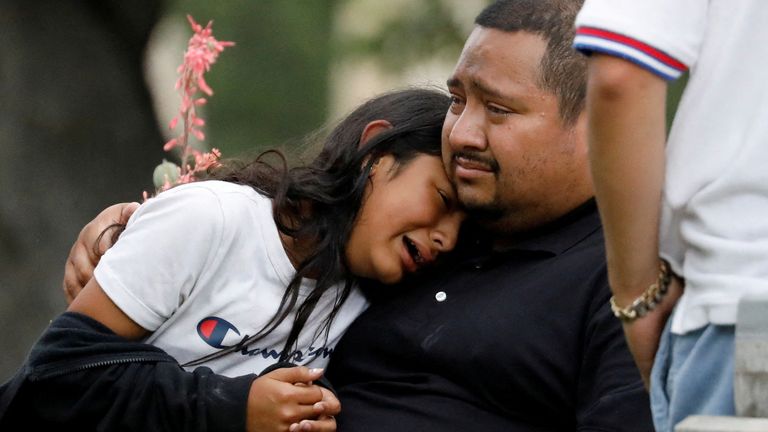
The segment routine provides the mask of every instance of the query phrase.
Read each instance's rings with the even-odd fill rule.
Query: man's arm
[[[587,103],[590,161],[599,209],[604,226],[610,287],[619,306],[627,306],[657,280],[659,271],[658,230],[665,165],[665,133],[666,82],[656,75],[628,61],[615,57],[594,53],[589,60]],[[670,293],[654,311],[624,327],[630,349],[647,386],[650,370],[663,326],[681,291],[680,281],[675,281]]]

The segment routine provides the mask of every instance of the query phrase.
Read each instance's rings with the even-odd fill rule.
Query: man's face
[[[447,114],[443,130],[443,160],[450,178],[456,185],[459,198],[470,214],[489,224],[489,228],[511,232],[533,228],[565,214],[593,195],[588,169],[583,115],[572,125],[564,124],[558,112],[558,102],[555,94],[540,87],[540,63],[546,47],[546,41],[540,36],[525,32],[507,32],[477,26],[468,39],[448,85],[453,101]]]

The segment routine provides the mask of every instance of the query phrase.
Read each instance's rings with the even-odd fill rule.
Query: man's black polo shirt
[[[341,399],[342,413],[338,417],[339,431],[590,431],[648,431],[652,430],[647,397],[624,340],[619,321],[610,312],[602,231],[594,202],[590,202],[502,253],[475,254],[441,270],[441,274],[403,286],[394,296],[377,300],[350,328],[334,351],[328,373]]]

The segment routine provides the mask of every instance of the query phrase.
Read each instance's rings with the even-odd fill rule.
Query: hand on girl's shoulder
[[[93,271],[102,256],[113,244],[113,237],[108,230],[112,227],[118,225],[124,226],[139,206],[137,202],[114,204],[99,213],[94,219],[84,226],[70,250],[69,255],[66,260],[62,284],[66,302],[70,304],[93,276]]]

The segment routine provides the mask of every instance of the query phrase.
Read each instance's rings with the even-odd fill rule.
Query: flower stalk
[[[210,152],[203,152],[193,147],[190,142],[191,136],[200,141],[205,141],[205,135],[202,129],[205,125],[205,120],[198,115],[197,108],[207,104],[207,97],[213,96],[213,91],[206,81],[204,76],[215,62],[226,47],[234,46],[233,42],[219,41],[212,35],[212,20],[204,27],[197,23],[190,15],[186,16],[194,33],[188,43],[182,64],[176,69],[179,76],[175,84],[176,90],[180,93],[181,101],[179,112],[169,123],[169,129],[174,130],[178,128],[181,121],[181,130],[179,134],[165,143],[163,148],[167,153],[176,150],[180,153],[180,166],[165,160],[155,169],[153,179],[158,192],[162,192],[174,185],[195,181],[197,174],[204,172],[209,168],[217,165],[222,153],[214,147]]]

